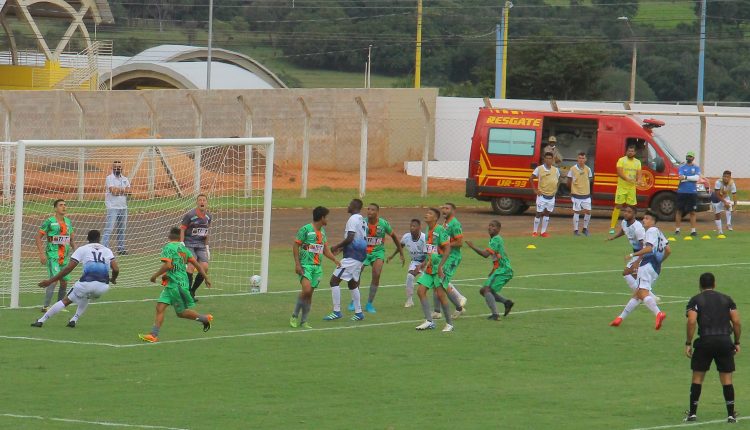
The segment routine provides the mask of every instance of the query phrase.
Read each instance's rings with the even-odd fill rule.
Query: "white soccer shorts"
[[[422,263],[423,262],[417,261],[411,261],[409,265],[408,271],[410,272],[416,269],[418,270],[420,267]]]
[[[540,195],[537,195],[536,202],[536,212],[540,213],[546,210],[551,213],[553,212],[555,205],[555,197],[549,200]]]
[[[712,203],[713,208],[715,213],[720,213],[726,210],[732,210],[733,203],[729,202],[731,203],[729,205],[725,205],[723,201],[721,201],[717,203]]]
[[[636,256],[632,257],[631,257],[630,261],[627,262],[626,265],[627,268],[631,268],[633,264],[634,263],[640,258]]]
[[[655,283],[659,276],[659,274],[655,271],[650,263],[644,264],[646,265],[641,265],[638,269],[637,275],[638,289],[645,289],[649,291],[652,291],[653,284]]]
[[[591,210],[592,206],[591,205],[591,199],[590,197],[583,199],[579,199],[571,196],[573,211],[578,212],[582,210]]]
[[[105,283],[97,281],[89,281],[87,282],[77,281],[72,289],[68,294],[68,298],[74,303],[78,304],[83,299],[96,299],[100,297],[108,291],[109,285]]]
[[[345,258],[340,261],[341,265],[334,270],[333,275],[342,280],[347,281],[353,280],[358,281],[360,277],[363,265],[363,262],[350,258]]]

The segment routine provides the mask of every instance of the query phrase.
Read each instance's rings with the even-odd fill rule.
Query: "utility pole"
[[[507,65],[508,26],[509,11],[513,6],[512,1],[506,1],[502,10],[502,19],[500,25],[496,27],[496,68],[495,91],[495,98],[502,99],[506,98]]]
[[[422,38],[422,22],[423,0],[418,0],[417,7],[417,25],[416,46],[415,75],[414,88],[421,88],[421,60]]]
[[[634,32],[630,23],[630,19],[626,16],[621,16],[617,19],[625,22],[631,34],[633,41],[631,60],[630,92],[629,101],[631,105],[634,103],[635,93],[636,72],[637,60],[637,43]]]
[[[209,90],[211,89],[211,73],[212,53],[213,21],[213,0],[209,0],[209,19],[208,26],[207,61],[207,74],[206,89]]]

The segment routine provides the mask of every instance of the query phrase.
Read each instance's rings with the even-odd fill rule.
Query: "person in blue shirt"
[[[697,183],[699,181],[701,172],[700,167],[694,164],[695,154],[693,151],[689,151],[686,156],[686,163],[680,166],[678,172],[680,182],[677,191],[675,219],[675,235],[680,234],[681,220],[684,215],[688,215],[691,226],[691,236],[696,236]]]

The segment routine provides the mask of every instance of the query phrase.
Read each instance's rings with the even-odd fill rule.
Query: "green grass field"
[[[316,429],[325,428],[408,429],[503,428],[507,429],[672,428],[680,426],[689,388],[689,361],[683,355],[684,305],[696,291],[698,274],[710,270],[716,273],[720,289],[733,296],[741,312],[747,312],[750,295],[746,288],[750,267],[745,251],[750,245],[750,234],[737,232],[725,240],[677,241],[655,289],[668,316],[661,332],[653,329],[653,315],[641,305],[619,328],[608,327],[630,296],[620,274],[627,242],[603,242],[604,235],[576,239],[560,236],[536,241],[537,249],[528,251],[529,238],[508,236],[506,242],[516,275],[502,293],[517,303],[511,314],[500,322],[486,321],[487,308],[476,292],[489,268],[489,262],[466,250],[456,281],[469,300],[467,316],[456,320],[454,333],[414,331],[422,319],[420,310],[402,308],[404,269],[393,263],[386,265],[376,303],[378,312],[359,324],[348,320],[327,323],[320,320],[330,309],[330,291],[323,287],[314,297],[311,320],[314,330],[292,329],[287,325],[298,287],[287,246],[272,250],[269,295],[228,295],[221,285],[200,300],[198,310],[216,315],[214,329],[204,334],[197,323],[167,316],[159,344],[141,344],[136,335],[150,329],[158,288],[115,288],[98,304],[92,305],[75,330],[64,327],[72,313],[59,314],[39,330],[28,326],[38,315],[39,294],[22,296],[23,310],[0,309],[0,429],[95,429],[115,424],[125,428],[192,429]],[[716,373],[709,373],[698,415],[706,428],[719,427],[726,414]],[[739,412],[750,402],[747,353],[739,354],[735,384]],[[324,274],[332,272],[331,262],[325,262]],[[370,270],[363,276],[363,285],[369,284]],[[147,277],[152,267],[141,269]]]

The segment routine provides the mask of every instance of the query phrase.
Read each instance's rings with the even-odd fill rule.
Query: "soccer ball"
[[[260,275],[254,275],[250,277],[250,280],[251,292],[259,292],[262,279]]]

